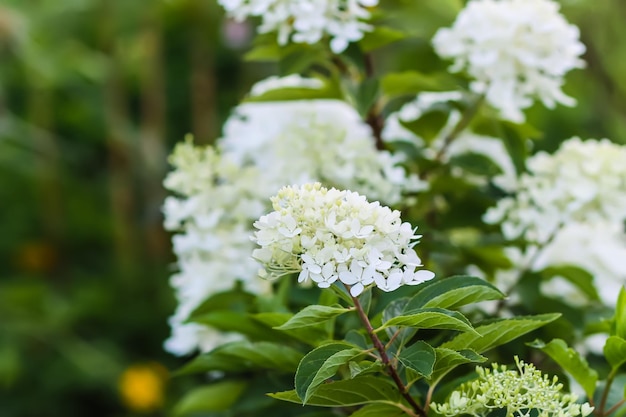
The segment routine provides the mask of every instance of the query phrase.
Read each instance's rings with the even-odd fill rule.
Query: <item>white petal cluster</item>
[[[239,21],[254,16],[262,17],[262,24],[258,29],[259,33],[278,32],[278,44],[285,45],[291,38],[292,42],[313,44],[320,42],[327,34],[331,39],[330,46],[335,53],[339,53],[346,49],[349,43],[360,40],[365,32],[371,30],[371,26],[364,22],[370,18],[369,8],[377,5],[379,0],[218,0],[231,17]]]
[[[535,99],[541,100],[546,107],[551,108],[557,103],[572,105],[576,102],[561,91],[564,75],[572,69],[582,67],[584,63],[580,58],[586,47],[579,41],[579,31],[577,27],[568,23],[559,12],[559,4],[552,0],[472,0],[458,16],[452,27],[440,29],[433,39],[435,50],[441,57],[453,59],[452,72],[466,71],[473,80],[470,86],[472,91],[485,96],[487,102],[500,111],[502,117],[519,123],[524,120],[523,109],[530,107]]]
[[[278,102],[253,102],[240,105],[224,126],[224,135],[220,140],[220,149],[239,165],[253,165],[262,171],[264,180],[276,185],[271,195],[286,183],[299,183],[321,181],[328,185],[355,190],[371,198],[393,205],[400,201],[403,192],[423,190],[427,185],[414,175],[407,176],[404,169],[398,165],[403,159],[386,151],[377,151],[370,127],[361,120],[357,112],[345,102],[338,100],[321,99]]]
[[[500,366],[493,364],[492,370],[478,366],[476,370],[478,374],[478,378],[463,384],[450,395],[447,402],[440,404],[434,403],[430,405],[436,413],[449,417],[462,415],[483,416],[491,415],[494,410],[505,410],[505,417],[523,417],[531,415],[531,410],[537,410],[537,417],[587,417],[594,409],[587,403],[580,404],[576,403],[578,395],[562,392],[563,385],[559,383],[557,376],[551,379],[544,375],[531,364],[524,363],[516,357],[517,370],[507,370],[506,366]]]
[[[254,246],[249,237],[253,230],[253,222],[270,209],[269,200],[284,184],[322,181],[326,184],[353,189],[389,204],[398,203],[406,190],[415,191],[422,186],[415,176],[408,176],[397,164],[400,160],[387,152],[376,151],[371,130],[359,118],[355,110],[345,103],[337,100],[314,100],[306,101],[247,103],[239,106],[224,127],[224,136],[218,140],[216,147],[196,147],[189,141],[178,144],[170,158],[173,169],[165,180],[165,187],[174,194],[166,199],[163,209],[166,228],[175,232],[173,239],[173,249],[178,258],[177,273],[170,278],[179,304],[170,321],[172,335],[166,342],[166,350],[181,356],[197,349],[206,351],[231,340],[233,337],[193,323],[184,323],[192,311],[211,295],[231,289],[239,281],[245,290],[252,293],[263,293],[269,290],[269,282],[257,278],[258,264],[251,256]],[[255,89],[262,92],[277,88],[315,88],[319,81],[292,77],[286,80],[272,78]]]
[[[540,152],[527,160],[528,173],[521,175],[515,188],[515,196],[502,199],[497,205],[486,213],[484,220],[488,223],[501,223],[504,236],[510,240],[521,237],[527,242],[542,244],[547,243],[561,227],[571,222],[586,224],[607,222],[620,225],[626,218],[626,147],[615,144],[606,139],[583,141],[577,137],[564,142],[554,154]]]
[[[409,223],[400,221],[400,211],[393,211],[377,202],[370,203],[362,196],[355,192],[323,188],[320,183],[309,183],[302,186],[283,187],[276,196],[271,199],[274,210],[254,223],[256,230],[253,239],[261,248],[255,250],[253,256],[265,266],[262,275],[272,278],[299,271],[298,281],[302,283],[311,280],[321,288],[326,288],[338,280],[349,287],[352,295],[357,297],[367,286],[374,285],[385,291],[392,291],[403,285],[415,285],[435,277],[431,271],[417,270],[422,263],[413,248],[418,237]]]
[[[601,302],[608,306],[615,306],[617,292],[626,280],[626,265],[621,261],[626,255],[626,233],[623,226],[626,216],[626,147],[615,144],[605,139],[583,141],[578,138],[572,138],[561,145],[560,149],[552,155],[542,152],[530,158],[527,162],[528,173],[522,174],[512,189],[514,195],[500,200],[498,204],[487,212],[484,219],[487,223],[500,223],[505,238],[509,240],[521,239],[528,244],[523,251],[518,248],[508,248],[507,254],[515,267],[511,270],[498,272],[495,277],[495,285],[506,290],[512,290],[523,270],[540,271],[551,266],[576,266],[591,273]],[[540,291],[551,298],[558,298],[575,307],[589,302],[589,297],[561,276],[541,284]]]

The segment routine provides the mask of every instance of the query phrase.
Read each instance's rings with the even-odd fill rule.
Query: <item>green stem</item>
[[[383,344],[376,334],[362,306],[357,298],[353,296],[351,296],[355,307],[361,321],[364,325],[369,336],[380,355],[381,360],[392,378],[401,394],[411,406],[415,412],[417,416],[426,417],[427,415],[424,409],[418,404],[415,401],[409,393],[407,388],[401,379],[396,369],[390,360]],[[349,292],[349,288],[346,284],[346,287]]]

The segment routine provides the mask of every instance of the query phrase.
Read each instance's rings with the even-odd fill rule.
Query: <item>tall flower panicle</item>
[[[507,370],[507,367],[494,364],[492,370],[478,366],[476,370],[479,378],[465,383],[458,389],[452,392],[446,403],[439,404],[435,403],[431,404],[432,409],[439,414],[449,417],[453,417],[461,415],[470,415],[480,417],[489,415],[496,410],[505,410],[505,417],[522,417],[529,416],[532,410],[537,410],[537,417],[588,416],[594,409],[587,403],[577,404],[578,395],[562,392],[562,386],[556,377],[552,379],[544,375],[531,364],[524,363],[516,357],[517,370]]]
[[[581,67],[585,64],[580,58],[586,48],[579,40],[579,31],[577,27],[568,23],[559,12],[559,4],[551,0],[472,0],[458,16],[452,27],[440,29],[433,39],[435,50],[441,57],[453,59],[452,72],[466,71],[473,80],[470,86],[472,91],[485,96],[487,102],[500,111],[502,117],[519,123],[524,120],[523,109],[530,107],[535,99],[541,100],[544,105],[551,109],[556,103],[575,105],[574,99],[565,95],[561,89],[564,75],[572,69]]]
[[[258,29],[259,33],[278,32],[278,44],[285,45],[290,39],[297,43],[315,44],[327,35],[331,38],[330,46],[335,53],[339,53],[346,49],[349,43],[360,40],[365,32],[369,31],[373,28],[365,22],[371,17],[368,8],[378,5],[378,0],[218,0],[230,16],[236,20],[240,21],[253,16],[262,17],[262,24]]]
[[[253,239],[260,246],[252,255],[264,265],[261,275],[272,279],[285,274],[299,272],[298,281],[302,283],[311,280],[321,288],[326,288],[338,280],[349,287],[352,295],[357,297],[367,286],[374,285],[385,291],[392,291],[403,285],[415,285],[435,277],[432,272],[418,269],[422,262],[413,248],[419,237],[409,223],[402,223],[399,211],[393,211],[377,202],[370,203],[362,196],[355,192],[323,188],[320,183],[311,183],[301,186],[283,187],[276,196],[271,199],[274,210],[254,223],[256,230]]]

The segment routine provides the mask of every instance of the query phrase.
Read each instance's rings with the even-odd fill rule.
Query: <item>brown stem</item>
[[[364,325],[369,336],[380,355],[382,361],[399,390],[401,394],[411,406],[417,415],[422,417],[426,417],[427,415],[423,408],[418,404],[415,401],[409,393],[405,385],[398,374],[396,369],[389,359],[385,348],[381,341],[376,334],[362,306],[356,297],[352,296],[351,297],[360,319]],[[346,287],[349,292],[349,288],[346,284]]]
[[[598,409],[597,415],[602,417],[608,415],[608,413],[604,413],[605,406],[608,399],[608,395],[612,384],[616,375],[616,371],[614,370],[608,375],[606,383],[604,390]]]

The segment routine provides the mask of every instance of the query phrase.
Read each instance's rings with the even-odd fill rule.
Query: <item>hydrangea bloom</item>
[[[399,211],[393,211],[377,202],[370,203],[362,196],[355,192],[323,188],[320,183],[283,187],[276,196],[271,199],[274,211],[262,217],[253,224],[257,228],[253,240],[262,247],[255,250],[253,256],[265,266],[261,274],[270,278],[299,271],[298,282],[314,281],[320,288],[327,288],[337,280],[349,286],[352,295],[357,296],[368,286],[373,284],[385,291],[392,291],[403,285],[415,285],[435,277],[432,272],[417,269],[422,263],[413,248],[418,237],[409,223],[402,223]]]
[[[572,138],[562,144],[559,150],[552,155],[541,152],[527,160],[528,173],[522,174],[512,189],[514,195],[503,199],[485,214],[484,220],[489,223],[500,223],[502,232],[508,240],[522,239],[528,244],[524,250],[512,247],[506,250],[515,268],[496,273],[495,284],[506,291],[513,289],[522,270],[540,271],[551,266],[576,266],[591,273],[601,302],[608,306],[615,306],[616,294],[626,278],[626,265],[619,261],[626,256],[626,234],[623,227],[626,216],[626,147],[615,144],[607,140],[592,140],[582,141],[578,138]],[[590,298],[566,280],[558,277],[541,284],[540,290],[544,294],[575,306],[588,303]]]
[[[590,415],[594,408],[587,403],[580,404],[576,403],[578,395],[562,392],[563,385],[559,383],[557,376],[551,379],[544,375],[531,364],[524,363],[516,357],[517,370],[507,370],[507,367],[494,364],[492,370],[478,366],[476,370],[479,378],[462,384],[460,388],[452,392],[446,403],[440,404],[434,403],[430,406],[438,413],[448,417],[452,417],[461,415],[484,416],[490,415],[495,410],[505,409],[507,417],[517,417],[528,416],[531,410],[537,410],[537,417],[578,416],[584,417]]]
[[[258,16],[262,18],[262,24],[258,29],[259,33],[278,32],[278,44],[285,45],[291,38],[292,42],[313,44],[319,42],[326,34],[331,37],[330,47],[335,53],[339,53],[346,49],[349,43],[360,40],[365,32],[371,30],[371,26],[364,22],[371,17],[367,7],[373,7],[378,4],[378,0],[218,0],[231,17],[240,21],[252,16]]]
[[[510,240],[521,237],[529,243],[546,244],[562,226],[570,222],[593,224],[599,222],[622,223],[626,217],[626,147],[615,144],[607,140],[591,140],[583,141],[578,138],[573,138],[564,142],[556,153],[552,155],[541,151],[527,160],[528,173],[522,174],[514,190],[517,195],[500,200],[498,204],[486,213],[485,220],[488,224],[501,222],[503,234]]]
[[[471,90],[485,96],[487,102],[500,111],[503,118],[517,122],[524,121],[524,116],[521,110],[530,107],[536,97],[551,109],[556,103],[572,105],[576,102],[562,92],[563,77],[569,70],[582,67],[584,63],[580,58],[586,47],[579,41],[579,31],[577,27],[568,23],[559,12],[559,5],[551,0],[472,0],[458,16],[452,27],[440,29],[433,39],[435,50],[441,57],[455,60],[450,71],[457,72],[464,70],[472,77]]]
[[[231,338],[204,326],[184,322],[196,307],[212,294],[230,289],[239,280],[247,292],[260,293],[268,291],[268,283],[257,278],[258,264],[250,256],[255,246],[248,237],[252,232],[252,223],[269,209],[269,198],[286,183],[301,183],[319,180],[328,184],[357,190],[389,204],[397,203],[405,190],[418,190],[421,185],[416,176],[407,177],[404,170],[396,165],[399,160],[387,152],[377,152],[370,129],[350,106],[338,100],[313,100],[307,101],[248,103],[239,106],[224,127],[224,136],[218,140],[216,147],[196,147],[189,141],[177,145],[170,159],[174,169],[165,180],[165,186],[175,195],[167,198],[163,207],[166,228],[176,232],[173,238],[173,247],[178,259],[178,272],[170,279],[180,305],[170,320],[172,335],[166,342],[166,350],[179,355],[191,352],[197,348],[206,351],[226,342]],[[261,90],[289,87],[315,86],[317,80],[292,78],[274,79],[261,84]]]
[[[314,78],[305,78],[297,74],[291,74],[283,77],[271,76],[258,82],[253,86],[250,92],[250,96],[255,97],[260,96],[270,91],[286,88],[313,89],[311,90],[321,89],[324,85],[322,80]]]

